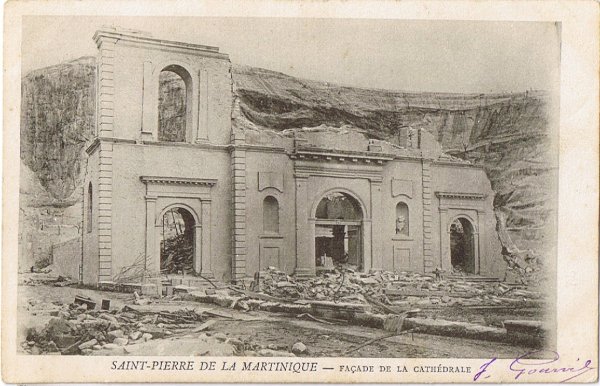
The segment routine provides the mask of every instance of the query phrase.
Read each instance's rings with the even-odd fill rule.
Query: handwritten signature
[[[588,359],[584,362],[577,358],[576,363],[568,366],[559,366],[556,362],[561,358],[557,352],[549,350],[537,350],[539,351],[530,352],[520,356],[513,360],[509,365],[509,369],[514,375],[514,380],[525,378],[529,375],[540,374],[564,374],[568,377],[558,382],[565,382],[574,379],[596,368],[591,366],[592,361]],[[492,363],[496,362],[497,358],[493,358],[486,362],[479,367],[479,371],[475,374],[473,380],[476,381],[482,377],[488,379]]]

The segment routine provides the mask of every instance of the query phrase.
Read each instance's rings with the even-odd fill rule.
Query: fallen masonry
[[[59,302],[45,303],[33,298],[28,301],[27,308],[32,314],[43,313],[54,317],[43,328],[31,329],[22,345],[23,352],[34,354],[51,354],[116,355],[143,352],[145,343],[159,339],[165,340],[175,335],[193,333],[209,347],[212,343],[231,355],[264,356],[297,356],[310,355],[310,349],[300,341],[285,347],[239,340],[219,333],[211,333],[212,327],[219,318],[232,319],[236,318],[225,309],[235,309],[243,312],[258,311],[274,312],[328,325],[356,325],[382,329],[392,334],[413,332],[510,343],[523,343],[531,347],[541,346],[550,333],[548,327],[534,320],[492,320],[491,324],[452,319],[452,315],[460,315],[468,310],[493,314],[496,310],[542,309],[545,301],[543,293],[523,285],[509,285],[492,278],[484,278],[456,273],[449,275],[390,272],[360,273],[348,266],[340,266],[302,281],[272,268],[258,274],[250,285],[227,286],[220,283],[209,289],[180,286],[175,294],[161,298],[133,293],[130,305],[117,310],[96,309],[101,299],[76,296],[72,305]],[[192,310],[160,311],[160,303],[166,301],[177,303],[179,299],[219,305],[223,309],[215,308],[198,313]],[[210,355],[211,351],[202,349],[197,355]],[[446,320],[444,315],[450,314],[450,320]],[[119,285],[122,290],[128,287]]]
[[[545,301],[541,293],[522,285],[512,286],[494,279],[477,276],[461,275],[459,271],[447,276],[422,274],[411,272],[390,272],[360,273],[351,268],[338,266],[337,268],[306,280],[299,280],[272,267],[258,274],[248,290],[240,287],[212,290],[208,293],[200,290],[189,292],[186,297],[200,302],[217,304],[224,307],[239,309],[243,311],[256,310],[291,314],[301,318],[328,324],[352,324],[384,329],[388,331],[410,330],[423,333],[502,342],[521,343],[536,347],[544,344],[548,333],[535,333],[507,331],[501,321],[491,326],[435,318],[435,311],[450,307],[458,312],[462,309],[489,310],[512,310],[520,308],[542,308]],[[428,312],[428,317],[414,317]]]
[[[249,337],[242,339],[219,332],[210,331],[219,318],[230,319],[234,317],[221,310],[191,310],[175,306],[173,311],[167,311],[152,304],[142,306],[126,305],[119,310],[102,310],[88,309],[87,304],[61,304],[56,300],[52,305],[50,315],[54,315],[43,327],[29,328],[21,345],[22,351],[29,354],[62,355],[155,355],[158,348],[175,352],[184,346],[192,355],[211,356],[232,356],[295,357],[293,351],[301,355],[308,354],[308,348],[301,342],[288,346],[284,345],[262,344]],[[175,364],[169,364],[153,361],[144,366],[168,368],[170,366],[174,369]],[[119,370],[143,365],[136,363],[115,363]],[[251,317],[236,320],[257,320]],[[40,307],[45,303],[32,302]],[[46,309],[42,308],[43,314],[49,315]]]
[[[140,312],[126,305],[121,311],[94,310],[89,308],[87,303],[81,304],[82,297],[77,297],[75,302],[62,305],[59,311],[55,312],[56,317],[50,319],[44,328],[40,330],[33,328],[28,331],[23,347],[27,351],[33,353],[90,354],[93,350],[110,349],[150,340],[163,338],[172,334],[186,324],[205,321],[206,316],[198,314],[191,310],[180,310],[172,312],[161,311],[154,313]]]
[[[294,300],[325,300],[337,302],[371,304],[370,299],[374,299],[382,304],[393,307],[426,306],[497,306],[502,305],[512,307],[540,301],[542,294],[523,285],[512,285],[500,282],[497,278],[484,278],[480,276],[463,274],[457,271],[451,275],[423,274],[412,272],[392,272],[384,271],[373,273],[361,273],[350,267],[339,266],[330,272],[322,272],[314,278],[299,280],[272,267],[256,276],[251,288],[257,292],[281,299]]]

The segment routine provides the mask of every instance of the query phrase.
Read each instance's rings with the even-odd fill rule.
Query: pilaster
[[[295,175],[295,187],[296,235],[296,264],[295,273],[297,277],[310,277],[315,275],[316,269],[314,255],[314,240],[315,226],[314,221],[309,221],[308,199],[308,176],[300,175]]]
[[[155,221],[156,203],[157,197],[148,195],[145,197],[146,201],[146,235],[145,258],[145,269],[146,273],[151,272],[158,272],[159,267],[157,267],[155,262],[158,260],[154,254],[158,250],[154,248],[156,243],[155,236],[156,235],[155,228],[156,226]],[[144,275],[144,281],[146,275]]]
[[[156,102],[157,98],[158,85],[157,87],[153,74],[152,63],[151,61],[145,61],[143,65],[143,85],[142,108],[142,133],[141,131],[142,140],[151,141],[157,134],[158,117],[157,104]]]
[[[379,180],[370,179],[371,199],[371,217],[372,221],[371,226],[372,241],[371,248],[371,262],[370,269],[376,271],[381,270],[383,266],[383,255],[382,251],[383,241],[383,236],[385,232],[381,229],[382,209],[382,197],[381,190],[382,182]]]
[[[115,47],[116,39],[112,38],[103,38],[99,43],[98,74],[97,102],[98,126],[97,134],[101,137],[112,137],[114,125],[114,89],[115,91],[114,75]]]
[[[432,187],[431,160],[422,160],[422,191],[423,213],[423,267],[425,272],[431,272],[435,267],[435,263],[433,253],[433,237],[432,228],[433,224],[432,201],[433,194]]]
[[[452,267],[451,265],[450,246],[449,244],[450,236],[448,228],[448,209],[439,207],[440,219],[440,265],[441,269],[445,271],[450,272]]]
[[[196,240],[201,240],[201,269],[200,274],[205,277],[214,278],[212,270],[212,260],[211,237],[212,222],[211,217],[211,201],[207,200],[201,200],[201,209],[202,213],[201,217],[202,227],[202,237],[196,237]]]
[[[246,228],[246,151],[238,146],[244,143],[245,139],[243,133],[232,133],[232,137],[233,149],[231,155],[231,167],[233,191],[232,203],[233,211],[232,217],[233,221],[232,228],[232,253],[233,257],[232,266],[232,278],[234,282],[241,280],[246,276],[246,257],[247,251]]]
[[[99,254],[98,281],[107,281],[112,280],[112,187],[113,153],[113,143],[101,142],[99,151],[100,165],[98,184],[98,232]]]
[[[198,116],[197,129],[196,142],[203,142],[208,141],[208,108],[209,100],[208,89],[209,91],[208,82],[208,69],[201,69],[198,74],[199,85],[198,100]]]

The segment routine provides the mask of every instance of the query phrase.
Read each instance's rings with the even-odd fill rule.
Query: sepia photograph
[[[560,133],[562,23],[555,21],[298,17],[63,15],[22,15],[20,30],[20,92],[17,133],[19,159],[4,167],[18,168],[18,215],[17,240],[15,260],[16,352],[17,357],[115,357],[106,364],[106,371],[196,371],[275,373],[385,373],[371,359],[395,359],[391,372],[443,377],[451,373],[473,381],[488,378],[494,360],[511,360],[512,381],[526,381],[526,371],[544,373],[531,364],[559,363],[558,254]],[[576,359],[563,379],[581,382],[597,365],[597,357]],[[456,361],[411,366],[397,359],[487,359],[471,367]],[[318,359],[363,359],[325,366]]]

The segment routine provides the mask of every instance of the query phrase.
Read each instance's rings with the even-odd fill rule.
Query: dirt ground
[[[304,355],[316,357],[434,357],[474,358],[511,357],[530,351],[530,347],[514,346],[502,343],[420,334],[410,334],[383,339],[352,352],[348,351],[370,340],[390,334],[382,330],[358,326],[320,323],[316,321],[300,319],[294,316],[257,311],[246,312],[188,301],[173,301],[163,299],[144,307],[157,310],[193,309],[197,312],[206,310],[223,315],[213,319],[217,322],[206,332],[193,332],[200,322],[180,327],[171,335],[165,338],[127,346],[119,352],[100,350],[92,355],[236,355],[232,347],[212,338],[225,335],[227,341],[235,339],[257,348],[254,354],[261,355],[257,349],[263,348],[270,352],[289,353],[295,343],[302,342],[309,350]],[[20,285],[18,295],[19,343],[24,342],[28,328],[36,327],[41,329],[52,317],[45,307],[72,303],[76,295],[88,296],[99,303],[103,299],[110,299],[112,309],[120,309],[124,306],[133,304],[134,295],[70,287],[55,287],[51,285]]]

